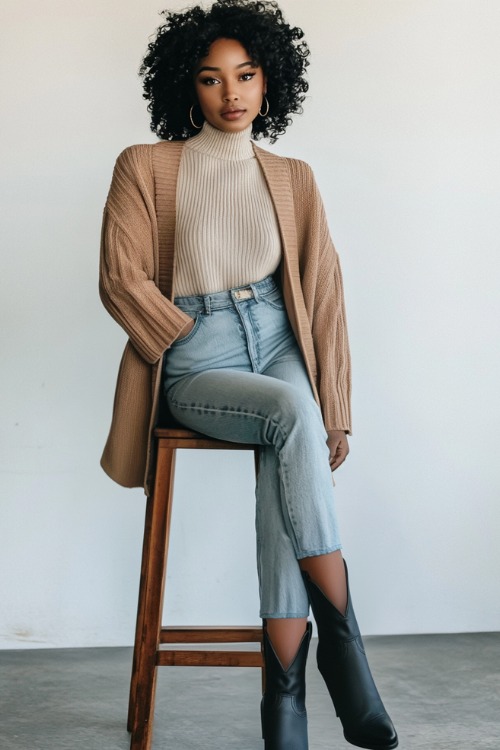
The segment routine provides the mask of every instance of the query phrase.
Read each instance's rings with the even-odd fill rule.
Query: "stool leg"
[[[266,686],[266,674],[265,670],[264,647],[264,638],[263,635],[260,643],[261,651],[262,662],[261,669],[261,673],[262,693],[264,694]],[[260,452],[259,448],[255,447],[254,452],[254,465],[256,481],[258,478],[259,468]],[[264,628],[264,622],[263,625]]]
[[[156,659],[162,622],[163,595],[167,560],[175,463],[175,449],[168,447],[159,441],[155,482],[150,512],[151,527],[145,531],[148,539],[144,549],[138,612],[138,623],[140,630],[136,635],[132,681],[130,694],[129,723],[132,733],[130,750],[150,750],[151,744],[157,669]],[[149,520],[147,516],[146,527]]]
[[[148,561],[151,554],[151,536],[152,514],[154,505],[152,494],[147,498],[145,518],[144,538],[143,542],[141,570],[139,588],[137,615],[131,679],[130,687],[127,729],[130,733],[135,729],[134,724],[134,716],[136,708],[137,694],[138,664],[144,625],[144,613],[145,603],[146,581]]]

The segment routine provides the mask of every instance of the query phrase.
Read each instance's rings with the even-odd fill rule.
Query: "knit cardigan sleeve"
[[[143,359],[152,364],[159,360],[163,353],[181,333],[183,329],[191,319],[162,294],[156,284],[158,248],[151,145],[141,145],[127,148],[118,157],[104,211],[101,238],[99,289],[103,304],[114,319],[124,328],[132,343]]]
[[[301,284],[311,329],[317,367],[317,386],[326,430],[342,430],[351,435],[351,367],[342,276],[339,258],[332,241],[322,200],[311,167],[300,160],[290,160],[296,217]]]

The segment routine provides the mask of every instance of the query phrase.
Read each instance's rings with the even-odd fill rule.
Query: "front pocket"
[[[267,304],[271,307],[278,310],[284,310],[285,306],[283,297],[282,293],[280,289],[275,289],[270,292],[266,294],[259,293],[259,301],[265,302]]]
[[[189,333],[185,336],[181,338],[174,341],[172,345],[174,347],[178,347],[183,345],[191,341],[197,333],[200,327],[203,320],[203,316],[199,313],[197,313],[194,319],[195,323],[193,327]]]

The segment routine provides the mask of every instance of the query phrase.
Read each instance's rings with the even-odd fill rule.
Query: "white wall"
[[[500,4],[491,0],[282,0],[288,19],[304,28],[313,53],[307,109],[274,150],[306,159],[315,168],[344,270],[354,369],[354,429],[349,460],[337,473],[337,499],[358,616],[366,634],[500,630],[498,578],[500,568],[499,398],[499,148]],[[1,386],[1,443],[0,636],[3,647],[120,645],[132,642],[144,507],[142,491],[118,488],[100,470],[98,461],[109,423],[115,377],[125,336],[100,306],[97,294],[98,248],[101,212],[116,155],[129,143],[153,141],[136,73],[149,35],[159,23],[157,0],[74,3],[26,0],[2,8],[2,163]],[[258,609],[254,560],[252,470],[250,455],[201,456],[195,476],[189,459],[180,456],[169,599],[171,622],[256,622]]]

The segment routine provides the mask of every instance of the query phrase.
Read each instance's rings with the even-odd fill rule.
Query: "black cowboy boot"
[[[283,669],[264,628],[264,654],[266,674],[266,686],[261,705],[262,727],[266,750],[308,750],[307,719],[305,704],[305,669],[312,629],[311,623],[307,623],[307,628],[295,657],[287,670]]]
[[[372,677],[365,653],[362,640],[353,609],[349,591],[347,567],[345,564],[347,592],[347,606],[345,615],[341,614],[312,581],[307,573],[303,574],[313,612],[318,628],[319,641],[317,651],[318,668],[326,683],[338,716],[342,722],[345,739],[353,745],[371,750],[389,750],[398,746],[398,738],[390,718],[385,709]]]

